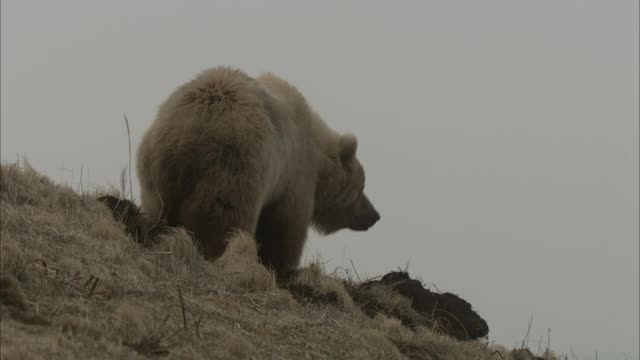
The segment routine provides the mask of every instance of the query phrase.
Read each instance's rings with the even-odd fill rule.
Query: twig
[[[84,194],[83,185],[83,165],[81,162],[80,175],[80,185],[79,183],[80,190],[80,194]]]
[[[95,277],[95,279],[88,295],[88,297],[90,297],[92,296],[97,285],[99,280],[101,280],[97,277]]]
[[[409,271],[410,263],[411,259],[410,256],[407,260],[406,266],[405,267],[404,272],[408,273]]]
[[[265,315],[265,313],[259,310],[255,305],[249,304],[246,306],[248,307],[256,312],[261,315]]]
[[[179,285],[177,285],[177,287],[180,303],[182,312],[183,322],[183,328],[186,333],[187,330],[187,324],[186,313],[185,309],[184,302],[181,290]]]
[[[242,332],[245,334],[250,336],[251,334],[245,330],[243,329],[242,328],[239,323],[236,323],[237,328]]]
[[[354,271],[354,274],[355,272],[357,279],[358,277],[358,282],[361,282],[361,279],[354,265],[353,260],[350,260],[350,263]]]
[[[536,354],[536,355],[540,355],[541,349],[541,347],[543,343],[543,338],[541,334],[540,339],[538,342],[538,348]]]
[[[502,354],[499,350],[495,350],[486,360],[487,360],[491,359],[494,355],[498,354],[498,356],[504,360],[505,360],[504,356]]]
[[[122,195],[124,197],[126,197],[126,181],[127,171],[127,167],[126,165],[122,167],[120,177],[120,183]]]
[[[88,279],[84,282],[83,287],[87,287],[91,282],[92,280],[93,282],[94,276],[95,275],[90,275]]]
[[[195,330],[197,338],[202,339],[203,339],[203,337],[200,331],[200,325],[203,318],[202,316],[197,320],[196,324],[196,328]]]
[[[124,118],[126,125],[128,140],[129,165],[129,176],[130,196],[130,200],[133,201],[133,191],[132,182],[131,167],[132,159],[131,161],[132,156],[131,143],[131,138],[129,122],[127,117],[124,113]],[[127,194],[123,194],[124,197]]]
[[[430,285],[431,285],[435,288],[438,293],[442,293],[441,292],[435,283],[431,282]]]
[[[526,347],[528,347],[528,341],[530,333],[531,327],[532,327],[533,315],[531,315],[530,318],[525,336],[523,339],[521,347],[523,349]]]
[[[156,329],[149,337],[152,338],[162,329],[167,322],[170,317],[170,314],[167,314],[164,319],[161,323]]]

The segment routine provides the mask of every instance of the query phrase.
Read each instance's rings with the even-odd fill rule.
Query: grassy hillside
[[[227,252],[217,262],[206,262],[199,254],[187,233],[178,229],[164,235],[152,247],[143,247],[127,236],[122,225],[114,220],[106,206],[96,200],[96,194],[79,194],[68,188],[56,185],[30,168],[4,164],[1,169],[0,298],[0,354],[2,359],[134,359],[138,358],[189,359],[531,359],[524,351],[510,352],[499,346],[489,346],[483,340],[461,341],[442,334],[435,322],[420,322],[413,328],[406,327],[398,318],[424,316],[415,312],[408,299],[391,290],[380,287],[363,290],[355,282],[326,275],[317,264],[307,267],[285,288],[277,284],[275,277],[258,262],[254,241],[241,233],[231,240]],[[378,313],[363,310],[365,303],[377,303]]]

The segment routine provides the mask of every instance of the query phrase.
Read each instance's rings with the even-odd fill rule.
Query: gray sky
[[[131,121],[134,149],[161,103],[175,87],[211,65],[234,65],[251,74],[271,70],[297,85],[332,127],[359,135],[359,155],[367,171],[367,190],[383,218],[367,233],[342,232],[323,239],[312,232],[305,256],[321,255],[329,269],[354,263],[360,275],[374,276],[409,264],[410,273],[468,300],[490,324],[490,339],[511,347],[522,340],[531,314],[534,318],[531,339],[537,340],[551,328],[552,348],[590,356],[597,347],[601,358],[638,358],[639,316],[638,1],[575,1],[299,2],[109,1],[1,1],[1,160],[14,162],[18,153],[26,155],[34,167],[55,179],[78,183],[81,163],[92,185],[118,184],[119,169],[128,162],[127,141],[122,113]],[[74,178],[59,169],[74,169]]]

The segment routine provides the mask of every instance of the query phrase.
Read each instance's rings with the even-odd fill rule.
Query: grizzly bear
[[[254,236],[261,261],[279,273],[295,270],[298,266],[309,227],[313,226],[320,234],[330,234],[342,229],[365,231],[377,222],[380,216],[364,192],[365,173],[356,155],[357,138],[349,134],[342,135],[331,129],[311,107],[298,89],[269,72],[253,78],[240,70],[227,67],[215,67],[204,71],[188,82],[178,87],[160,107],[153,123],[144,135],[138,150],[137,169],[141,187],[142,210],[148,219],[171,226],[179,226],[191,231],[199,243],[205,258],[216,259],[226,249],[226,241],[235,231],[244,231]]]

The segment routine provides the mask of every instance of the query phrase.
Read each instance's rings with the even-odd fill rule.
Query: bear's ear
[[[347,134],[341,136],[339,141],[340,153],[340,158],[344,164],[348,164],[352,161],[356,154],[357,146],[357,138],[353,135]]]

